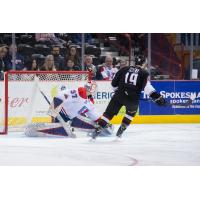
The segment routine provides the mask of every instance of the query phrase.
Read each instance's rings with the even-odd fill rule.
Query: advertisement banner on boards
[[[152,81],[152,85],[156,88],[157,91],[161,93],[168,102],[173,103],[183,103],[188,100],[191,94],[195,94],[196,98],[191,105],[185,107],[181,106],[174,105],[163,107],[158,106],[153,102],[142,92],[140,104],[139,109],[139,115],[165,115],[188,114],[186,115],[195,114],[200,114],[200,81]],[[45,114],[48,109],[48,105],[43,99],[42,95],[34,93],[34,98],[32,98],[32,93],[33,89],[31,89],[30,85],[26,83],[19,83],[22,85],[18,88],[14,83],[10,85],[9,96],[9,109],[13,109],[13,116],[18,114],[22,115],[29,110],[31,103],[31,107],[35,107],[35,114],[38,116]],[[97,81],[98,88],[95,97],[95,104],[97,109],[100,113],[104,112],[106,108],[114,93],[110,81]],[[59,83],[52,84],[44,83],[40,85],[42,89],[48,97],[51,101],[55,88]],[[3,82],[0,82],[0,98],[3,99]],[[77,83],[77,85],[68,83],[68,88],[77,87],[79,85],[83,86],[83,83]],[[124,115],[125,110],[124,106],[120,111],[119,115]],[[0,112],[3,113],[3,103],[1,101]]]
[[[185,115],[196,114],[200,114],[200,81],[151,81],[152,85],[156,88],[156,90],[162,94],[169,104],[177,103],[178,104],[184,103],[189,99],[191,95],[195,95],[196,97],[192,104],[188,106],[174,105],[169,105],[165,107],[158,106],[158,105],[151,101],[149,100],[148,102],[148,98],[142,91],[141,98],[139,109],[139,114],[142,115],[170,115],[181,114]]]

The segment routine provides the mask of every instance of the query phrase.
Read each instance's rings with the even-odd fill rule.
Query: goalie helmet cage
[[[40,93],[40,89],[42,90],[50,101],[52,101],[53,95],[54,97],[58,89],[59,85],[65,85],[68,89],[77,87],[82,86],[89,80],[91,80],[91,73],[87,71],[9,71],[4,73],[4,80],[1,104],[0,129],[0,134],[8,134],[9,131],[22,131],[25,126],[29,123],[46,122],[50,122],[51,117],[46,114],[49,105],[44,98]]]

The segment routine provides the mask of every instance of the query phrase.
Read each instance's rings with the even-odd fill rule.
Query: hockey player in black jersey
[[[140,94],[143,89],[145,93],[152,98],[152,100],[160,106],[165,106],[166,102],[164,98],[157,92],[151,84],[149,78],[149,73],[145,70],[141,68],[144,60],[140,57],[135,58],[135,67],[124,67],[119,70],[116,74],[114,78],[111,83],[115,91],[115,93],[112,98],[98,123],[99,127],[96,130],[92,137],[94,139],[99,135],[102,129],[108,129],[109,121],[118,113],[122,106],[126,106],[126,113],[122,121],[122,123],[117,132],[115,136],[121,137],[122,134],[127,128],[130,124],[137,111],[139,104]]]

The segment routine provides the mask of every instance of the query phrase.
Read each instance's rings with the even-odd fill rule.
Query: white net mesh
[[[22,131],[25,126],[30,123],[47,122],[51,122],[51,118],[47,114],[48,106],[49,106],[47,102],[41,94],[38,88],[45,94],[50,102],[51,102],[56,93],[59,86],[64,84],[68,89],[80,87],[84,85],[89,78],[89,74],[85,72],[75,73],[69,72],[57,72],[59,73],[52,72],[48,72],[42,73],[38,72],[28,73],[13,72],[7,75],[8,95],[8,99],[6,100],[8,103],[8,131]],[[0,103],[2,113],[0,121],[0,133],[5,127],[5,110],[4,112],[5,105],[4,101]],[[35,78],[35,77],[37,77],[37,82]],[[1,99],[5,98],[0,97]],[[5,89],[4,92],[5,95]]]
[[[9,74],[8,77],[8,81],[34,81],[35,76],[37,76],[38,77],[40,81],[67,81],[65,80],[71,81],[69,80],[77,81],[81,81],[88,80],[88,74],[86,73],[81,74],[75,73],[68,73],[70,74],[64,73],[45,73],[26,74],[22,73],[24,74]]]

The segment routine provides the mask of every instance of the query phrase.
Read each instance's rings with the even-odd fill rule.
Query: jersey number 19
[[[134,73],[127,72],[125,76],[125,83],[128,84],[136,85],[137,81],[138,74]]]

